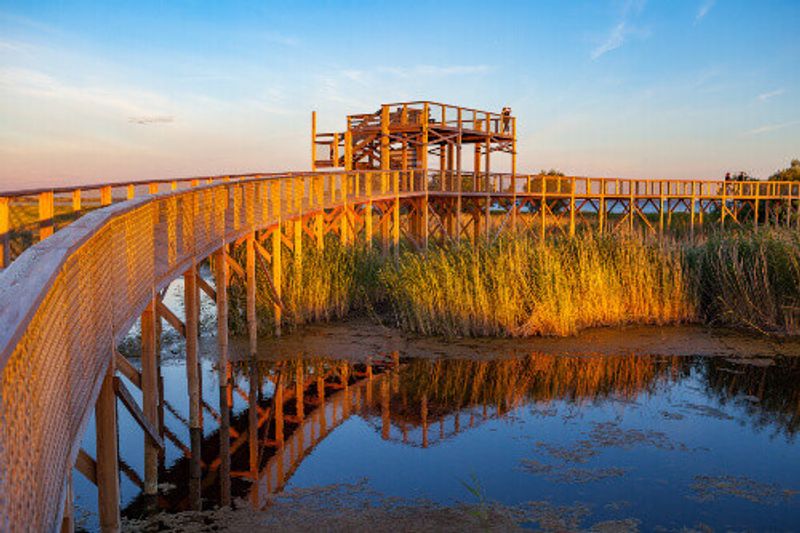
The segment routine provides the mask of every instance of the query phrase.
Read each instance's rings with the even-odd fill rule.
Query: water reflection
[[[189,442],[185,442],[165,424],[164,436],[180,452],[178,459],[168,463],[162,456],[158,507],[171,511],[206,508],[240,498],[259,508],[267,507],[269,496],[284,489],[304,462],[337,428],[356,417],[383,441],[421,450],[436,447],[493,420],[513,423],[515,419],[548,412],[548,406],[588,415],[607,405],[621,406],[654,403],[650,419],[657,426],[666,420],[685,424],[684,420],[703,417],[743,424],[755,431],[765,428],[793,443],[800,411],[800,359],[727,360],[719,358],[624,356],[564,356],[544,354],[488,360],[432,359],[405,359],[396,353],[375,357],[365,363],[321,358],[306,358],[234,363],[223,369],[206,368],[206,380],[217,374],[231,376],[217,397],[203,397],[203,430],[189,432]],[[622,447],[620,433],[609,436],[607,422],[595,423],[581,446],[598,446],[597,442]],[[128,516],[142,516],[152,504],[141,494],[132,500],[125,511]],[[554,466],[522,458],[521,463],[530,473],[552,473]],[[612,468],[595,472],[570,470],[569,475],[592,481],[602,479]],[[571,450],[546,443],[536,443],[550,455],[569,458]],[[175,420],[189,428],[185,415],[168,402],[163,405]],[[656,448],[661,437],[649,429],[632,435],[642,442],[656,434]],[[139,479],[133,468],[128,467],[130,479]],[[708,400],[700,406],[694,393]],[[578,423],[579,428],[589,428],[589,422]],[[509,444],[498,437],[497,446]],[[362,443],[354,441],[348,444],[356,448]]]

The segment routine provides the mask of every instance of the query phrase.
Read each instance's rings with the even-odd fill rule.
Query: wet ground
[[[191,489],[186,371],[179,343],[165,342],[162,364],[166,450],[162,461],[160,514],[149,517],[136,480],[142,476],[142,433],[124,409],[120,409],[120,455],[130,469],[121,476],[127,529],[240,530],[391,530],[442,531],[534,529],[553,531],[793,530],[800,528],[800,444],[800,359],[797,341],[768,340],[692,327],[595,330],[570,339],[455,341],[408,339],[395,330],[359,322],[306,328],[278,341],[261,341],[259,361],[246,361],[244,344],[233,342],[231,372],[235,385],[223,395],[232,406],[230,429],[220,432],[220,397],[212,323],[205,326],[202,341],[204,418],[199,491]],[[86,529],[96,528],[94,487],[75,473],[78,515]],[[230,471],[234,510],[217,510],[224,462],[219,455],[220,438],[231,442]],[[94,437],[91,422],[83,447],[92,454]]]

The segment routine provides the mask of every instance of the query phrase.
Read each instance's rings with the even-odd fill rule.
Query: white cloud
[[[705,0],[699,7],[695,17],[694,24],[697,24],[702,21],[713,7],[716,0]]]
[[[590,53],[593,61],[605,54],[619,48],[624,44],[626,35],[626,22],[622,21],[614,27],[606,39]]]
[[[782,129],[800,124],[800,121],[792,121],[788,122],[780,123],[777,124],[765,125],[746,132],[747,135],[758,135]]]
[[[86,85],[77,85],[63,81],[37,70],[15,67],[0,67],[0,89],[10,92],[41,99],[66,101],[81,105],[88,109],[98,109],[133,116],[159,114],[168,103],[158,94],[147,92],[108,86]]]
[[[785,93],[785,89],[781,88],[775,90],[763,93],[758,95],[757,98],[759,101],[764,102],[768,100],[781,95]]]

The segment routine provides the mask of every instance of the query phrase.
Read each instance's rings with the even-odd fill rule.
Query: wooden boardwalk
[[[644,180],[505,174],[453,170],[447,164],[441,169],[391,169],[391,145],[382,144],[386,169],[229,176],[0,193],[0,362],[3,372],[0,403],[0,529],[55,529],[62,522],[71,529],[71,475],[74,466],[97,484],[101,528],[117,530],[120,524],[116,399],[144,429],[144,494],[157,495],[158,456],[165,443],[159,423],[158,332],[165,323],[185,337],[191,450],[202,445],[202,419],[198,359],[198,310],[200,290],[216,303],[221,399],[228,386],[228,285],[233,275],[246,282],[249,354],[256,355],[258,335],[255,304],[257,268],[266,269],[278,325],[281,317],[281,284],[286,256],[300,263],[305,247],[322,248],[331,236],[346,245],[379,247],[387,254],[398,254],[402,242],[423,250],[433,241],[491,238],[508,231],[532,231],[542,236],[572,236],[580,231],[665,233],[676,227],[694,233],[710,227],[779,225],[800,229],[800,183]],[[141,325],[142,345],[140,371],[115,349],[135,323]],[[185,314],[171,310],[162,298],[164,289],[178,277],[183,277]],[[80,441],[93,411],[96,425],[96,458],[80,451]],[[198,264],[212,262],[216,279],[210,284],[198,275]],[[118,373],[141,389],[141,403],[134,400]],[[244,264],[233,260],[233,247],[244,247]],[[489,132],[500,144],[504,132]],[[385,120],[380,137],[388,139]],[[196,468],[191,478],[200,481]]]

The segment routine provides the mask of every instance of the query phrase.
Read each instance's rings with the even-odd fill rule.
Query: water
[[[497,516],[525,527],[557,530],[600,527],[676,530],[686,528],[793,530],[800,522],[800,464],[796,434],[800,423],[800,359],[783,356],[739,358],[699,356],[564,354],[499,350],[496,355],[419,357],[419,349],[405,351],[389,343],[382,351],[380,336],[370,344],[371,358],[334,359],[318,356],[279,358],[270,355],[252,364],[242,361],[232,363],[231,449],[232,493],[252,523],[304,528],[312,519],[329,519],[338,512],[349,521],[369,508],[361,525],[379,526],[375,512],[390,514],[395,528],[445,519],[451,528],[461,517],[475,528]],[[172,512],[191,508],[188,449],[190,445],[185,363],[167,347],[161,368],[167,405],[164,414],[166,437],[160,506]],[[202,361],[204,411],[202,451],[203,509],[213,508],[219,497],[219,392],[212,334],[201,339],[206,353]],[[121,476],[124,515],[132,518],[144,512],[143,499],[133,478],[143,475],[143,433],[124,409],[120,407],[120,456],[135,474]],[[96,528],[95,489],[78,474],[74,476],[79,518],[88,529]],[[303,385],[303,417],[292,398],[300,371]],[[83,445],[92,454],[94,437],[91,423]],[[428,341],[430,352],[446,351],[446,344]],[[283,388],[283,404],[275,401],[278,386]]]

